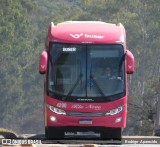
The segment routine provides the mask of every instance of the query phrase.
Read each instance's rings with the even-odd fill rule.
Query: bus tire
[[[45,127],[45,137],[48,139],[63,139],[64,137],[64,131],[62,129],[54,127]]]

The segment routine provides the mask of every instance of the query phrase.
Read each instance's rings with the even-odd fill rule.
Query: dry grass
[[[17,138],[17,135],[15,131],[14,133],[14,131],[3,128],[0,128],[0,135],[3,136],[3,137],[8,139]]]

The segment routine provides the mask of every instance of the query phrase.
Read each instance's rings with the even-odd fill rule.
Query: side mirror
[[[41,74],[45,74],[47,69],[48,53],[45,51],[46,50],[42,51],[41,55],[40,56],[39,69],[39,73]]]
[[[127,49],[126,56],[126,64],[127,62],[126,66],[127,74],[133,74],[134,70],[134,57],[132,53],[128,50]]]

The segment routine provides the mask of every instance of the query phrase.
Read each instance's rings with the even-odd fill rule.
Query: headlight
[[[126,107],[125,106],[126,105],[121,106],[117,108],[110,110],[108,112],[107,111],[105,115],[113,115],[117,114],[122,111],[124,111],[122,110]]]
[[[48,104],[47,103],[47,107],[53,112],[57,114],[64,115],[66,115],[66,112],[65,111],[58,108],[52,106]]]

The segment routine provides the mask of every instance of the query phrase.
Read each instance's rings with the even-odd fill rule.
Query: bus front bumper
[[[84,116],[72,116],[62,113],[64,112],[59,112],[59,114],[53,112],[47,108],[46,107],[45,114],[45,126],[48,127],[71,127],[69,126],[78,127],[103,127],[120,128],[124,128],[126,125],[126,110],[124,110],[114,115],[110,115],[96,116],[88,116],[90,115]]]

